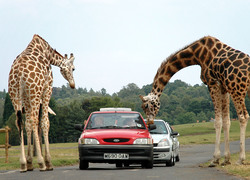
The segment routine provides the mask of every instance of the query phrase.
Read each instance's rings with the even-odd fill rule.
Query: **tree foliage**
[[[74,124],[84,123],[84,122],[93,111],[97,111],[101,108],[106,107],[127,107],[132,108],[132,110],[140,112],[145,118],[145,114],[141,108],[141,101],[138,95],[146,95],[152,90],[152,84],[146,85],[140,88],[133,82],[122,88],[119,92],[109,95],[104,87],[99,91],[95,91],[91,88],[89,91],[85,88],[71,89],[68,84],[66,86],[58,87],[54,87],[52,97],[50,101],[50,106],[55,112],[57,116],[49,115],[50,123],[49,141],[52,143],[65,142],[75,142],[79,138],[80,132],[74,129]],[[160,98],[161,104],[160,110],[156,118],[165,120],[172,124],[176,124],[193,123],[199,121],[208,121],[212,118],[214,118],[214,110],[212,101],[207,88],[204,84],[192,86],[179,80],[167,84]],[[9,97],[7,93],[3,92],[0,95],[5,93],[5,97],[0,97],[0,99],[4,100],[4,106],[3,115],[0,119],[0,127],[7,124],[12,127],[12,130],[16,129],[15,124],[15,114]],[[230,112],[231,118],[237,118],[236,112],[232,102],[231,101]],[[19,141],[17,130],[12,133],[12,138],[18,136],[12,140],[13,145]],[[249,98],[246,98],[246,107],[250,113],[250,103]],[[3,119],[1,124],[1,118]]]

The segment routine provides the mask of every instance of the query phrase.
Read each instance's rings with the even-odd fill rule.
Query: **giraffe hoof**
[[[215,160],[213,161],[212,161],[208,167],[217,167],[215,166],[219,165],[219,160]]]
[[[232,163],[229,161],[225,161],[220,165],[223,166],[230,165]]]
[[[21,173],[27,172],[27,168],[26,164],[21,164],[20,174]]]
[[[27,171],[33,171],[33,169],[34,169],[32,164],[27,163]]]
[[[217,165],[218,164],[212,163],[210,163],[208,167],[216,167]]]
[[[240,160],[235,163],[238,165],[245,165],[245,164],[244,160]]]
[[[39,170],[42,171],[46,171],[46,167],[43,163],[39,163],[39,168],[40,166]]]
[[[46,171],[53,171],[53,167],[49,167],[51,168],[46,168]]]

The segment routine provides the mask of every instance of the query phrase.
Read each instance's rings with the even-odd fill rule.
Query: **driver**
[[[94,121],[93,127],[102,127],[103,126],[103,122],[104,118],[101,116],[97,116],[96,118],[95,116],[93,123]]]
[[[123,124],[126,126],[136,126],[136,124],[134,120],[130,118],[129,118],[125,119],[125,120]]]

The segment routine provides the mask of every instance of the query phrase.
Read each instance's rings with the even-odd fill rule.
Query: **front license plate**
[[[104,153],[104,159],[129,159],[129,154],[119,153]]]

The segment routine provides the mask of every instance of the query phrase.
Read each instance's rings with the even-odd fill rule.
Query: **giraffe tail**
[[[23,127],[22,116],[22,111],[20,110],[18,110],[16,116],[17,116],[17,120],[16,123],[18,124],[16,124],[19,130],[19,136],[21,139],[21,130],[23,129],[22,125]]]
[[[249,100],[250,98],[250,86],[248,89],[247,95],[248,93]]]

